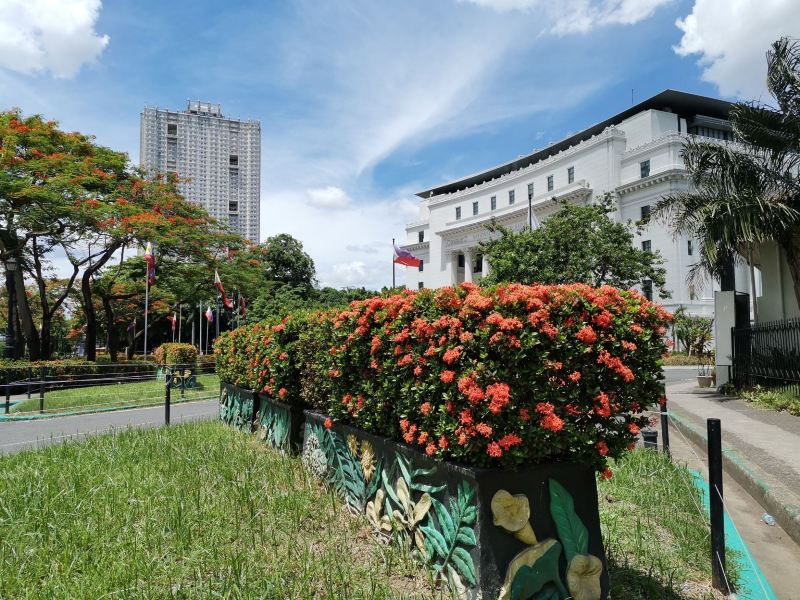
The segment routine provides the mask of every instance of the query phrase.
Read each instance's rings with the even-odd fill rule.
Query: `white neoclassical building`
[[[734,139],[727,119],[730,103],[717,99],[667,90],[572,136],[509,162],[463,178],[420,192],[419,220],[406,226],[407,239],[403,247],[424,261],[420,268],[406,268],[406,284],[408,288],[439,287],[467,281],[476,281],[492,267],[479,253],[478,244],[490,236],[485,226],[492,220],[516,231],[527,226],[530,218],[534,228],[559,207],[553,199],[585,204],[609,192],[615,196],[617,220],[639,222],[663,195],[687,187],[688,179],[680,153],[687,136],[694,135],[716,139],[725,144]],[[660,253],[665,260],[667,288],[672,298],[662,300],[646,281],[643,290],[672,310],[683,304],[692,314],[713,315],[715,285],[710,281],[700,288],[689,286],[686,281],[689,270],[696,260],[696,242],[685,237],[676,238],[658,222],[650,221],[633,242],[639,247]],[[737,275],[737,288],[748,291],[747,271],[743,269]]]

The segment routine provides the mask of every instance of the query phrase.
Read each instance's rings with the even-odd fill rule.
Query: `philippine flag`
[[[208,321],[209,322],[213,322],[214,318],[214,316],[211,307],[209,306],[206,311],[205,315]]]
[[[395,243],[394,248],[395,257],[394,259],[394,263],[412,267],[419,267],[422,263],[421,259],[415,258],[409,251],[399,248]]]

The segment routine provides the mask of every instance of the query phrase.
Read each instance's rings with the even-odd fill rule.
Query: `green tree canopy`
[[[605,196],[596,203],[583,206],[562,203],[560,210],[546,219],[540,227],[531,231],[527,228],[517,234],[493,223],[489,228],[500,233],[500,237],[481,244],[481,249],[488,257],[491,269],[486,281],[490,283],[507,282],[554,284],[581,282],[596,286],[607,284],[626,289],[650,280],[664,298],[670,296],[665,287],[665,270],[662,266],[663,261],[659,254],[644,251],[635,247],[630,223],[615,222],[608,216],[613,210],[610,197]]]
[[[265,270],[268,279],[295,287],[313,287],[316,281],[316,272],[313,260],[304,250],[301,242],[288,234],[285,233],[269,237],[264,244],[267,250]]]

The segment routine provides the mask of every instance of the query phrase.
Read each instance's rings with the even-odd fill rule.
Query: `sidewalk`
[[[714,391],[697,388],[695,382],[687,381],[667,385],[668,407],[672,424],[680,430],[672,435],[683,435],[702,448],[706,448],[706,418],[718,418],[721,422],[725,472],[734,479],[775,518],[796,543],[800,544],[800,435],[800,417],[760,409],[742,400],[718,394]]]

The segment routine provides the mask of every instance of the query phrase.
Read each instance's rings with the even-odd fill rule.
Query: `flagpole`
[[[203,333],[202,320],[203,318],[202,303],[199,303],[198,307],[199,315],[198,327],[199,343],[199,354],[202,355],[204,354],[203,349]]]
[[[144,327],[144,355],[143,360],[146,361],[147,359],[147,350],[148,322],[149,296],[149,273],[150,269],[149,264],[146,270],[146,295],[145,304]]]
[[[208,318],[206,321],[206,336],[205,341],[206,349],[206,353],[207,355],[208,345],[209,331],[209,327]]]
[[[179,311],[178,332],[178,341],[180,344],[181,340],[181,336],[182,318],[182,304],[179,304]]]
[[[173,311],[173,320],[171,324],[172,334],[172,342],[175,343],[175,321],[174,323],[175,316]]]
[[[395,258],[394,254],[395,238],[393,238],[392,241],[393,246],[392,257],[392,286],[393,290],[396,286],[395,275]]]

